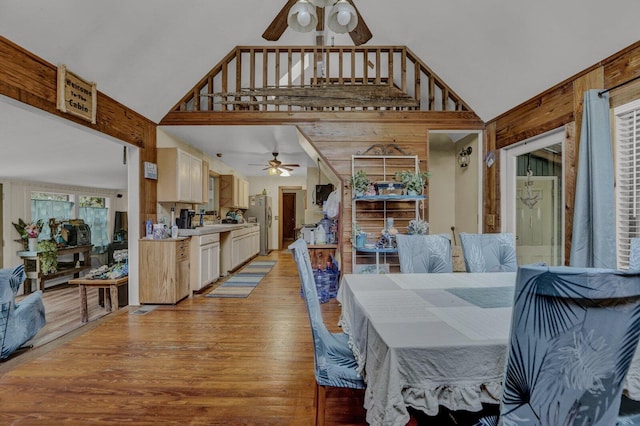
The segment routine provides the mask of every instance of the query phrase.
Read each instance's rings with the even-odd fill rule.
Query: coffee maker
[[[193,228],[192,224],[192,220],[195,215],[195,210],[189,209],[180,209],[180,216],[177,220],[177,224],[178,228],[183,229],[191,229]]]

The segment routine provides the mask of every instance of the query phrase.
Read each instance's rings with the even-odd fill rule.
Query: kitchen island
[[[190,247],[191,261],[190,281],[192,291],[197,291],[235,270],[259,253],[260,247],[260,226],[255,223],[245,223],[241,224],[224,224],[206,225],[192,229],[179,229],[178,233],[179,237],[191,237]]]

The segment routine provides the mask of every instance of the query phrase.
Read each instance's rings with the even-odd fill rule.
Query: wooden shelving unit
[[[427,198],[423,195],[387,195],[354,196],[352,200],[352,213],[354,223],[358,224],[365,233],[373,238],[368,239],[368,243],[377,241],[386,225],[388,218],[394,218],[394,227],[403,234],[410,220],[424,218],[424,202]],[[377,182],[392,181],[396,172],[404,170],[419,171],[419,160],[417,155],[352,155],[352,175],[359,170],[365,170],[371,182]],[[363,272],[385,272],[388,266],[389,272],[399,272],[399,264],[396,248],[357,247],[353,245],[352,250],[352,267],[354,273]]]

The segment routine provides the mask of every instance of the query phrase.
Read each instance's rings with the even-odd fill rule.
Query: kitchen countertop
[[[221,233],[249,227],[255,227],[259,225],[256,223],[244,223],[240,224],[225,224],[205,225],[201,227],[197,227],[193,229],[178,229],[178,235],[182,237],[198,236],[203,235],[215,233]]]

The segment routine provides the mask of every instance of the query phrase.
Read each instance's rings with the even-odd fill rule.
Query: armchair
[[[14,302],[20,285],[24,282],[26,276],[23,264],[14,268],[0,269],[0,359],[5,359],[36,335],[46,322],[45,315],[45,310],[42,299],[42,291],[37,291],[30,294],[18,303]]]

